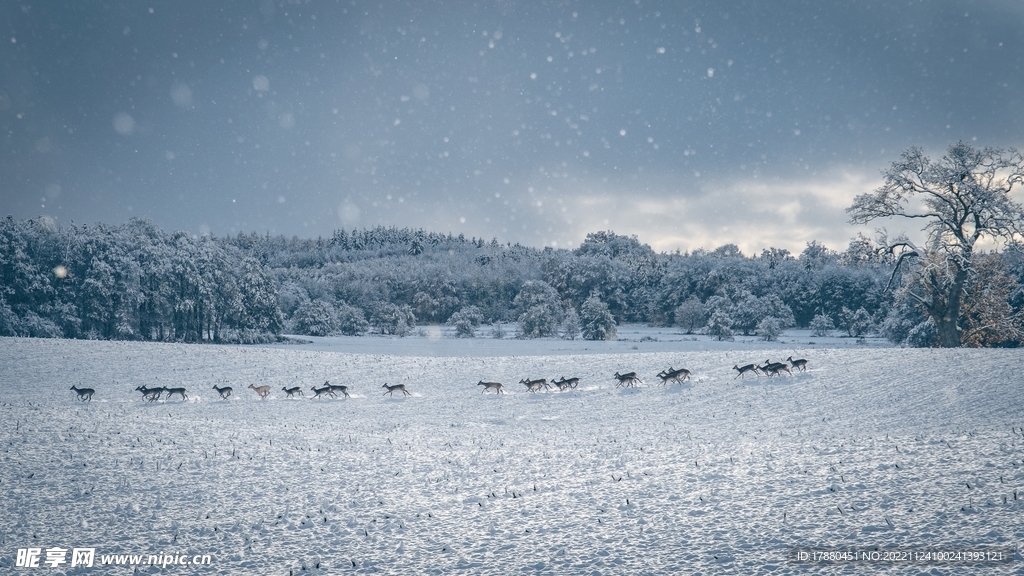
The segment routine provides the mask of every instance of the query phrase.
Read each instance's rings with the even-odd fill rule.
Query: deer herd
[[[808,360],[804,359],[795,359],[791,356],[784,362],[772,362],[766,359],[763,364],[752,363],[741,366],[735,364],[733,368],[737,373],[735,378],[740,378],[749,373],[759,376],[763,374],[768,377],[780,376],[784,372],[790,375],[795,371],[807,371]],[[525,378],[519,381],[532,394],[544,389],[549,391],[554,385],[560,392],[577,388],[580,382],[578,377],[567,378],[563,376],[558,379],[535,379]],[[185,387],[148,387],[143,385],[134,389],[141,393],[144,401],[155,402],[165,395],[165,400],[169,400],[176,395],[183,401],[188,399]],[[663,386],[673,382],[681,384],[690,378],[692,371],[682,368],[670,367],[656,374]],[[321,388],[311,387],[313,394],[312,399],[329,397],[337,398],[337,392],[349,399],[349,387],[342,385],[331,385],[328,380]],[[611,379],[616,382],[615,387],[635,387],[643,382],[637,374],[633,371],[622,374],[616,372]],[[393,396],[395,392],[401,392],[403,396],[412,396],[404,384],[390,385],[386,383],[381,387],[386,390],[383,395]],[[70,389],[76,393],[80,401],[90,402],[96,390],[90,388],[82,388],[72,385]],[[483,387],[482,392],[494,390],[496,394],[504,394],[503,384],[499,382],[487,382],[480,380],[477,385]],[[269,385],[256,386],[250,383],[248,388],[253,390],[261,400],[265,400],[272,390]],[[295,386],[290,388],[281,387],[287,398],[305,397],[300,386]],[[213,388],[225,401],[232,396],[233,388],[229,386],[219,387],[213,384]]]

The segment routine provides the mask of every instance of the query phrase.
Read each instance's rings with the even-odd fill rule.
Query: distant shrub
[[[497,339],[501,339],[507,336],[507,332],[502,326],[501,322],[496,322],[492,324],[491,337]]]

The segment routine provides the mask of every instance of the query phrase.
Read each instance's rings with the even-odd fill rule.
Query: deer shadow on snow
[[[806,373],[796,372],[791,375],[765,376],[759,376],[755,378],[748,378],[740,382],[742,386],[751,387],[775,387],[788,386],[807,381],[814,376]]]

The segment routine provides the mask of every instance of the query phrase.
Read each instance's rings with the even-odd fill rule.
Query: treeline
[[[282,331],[283,325],[271,272],[255,258],[233,244],[211,238],[195,238],[183,232],[167,234],[149,221],[135,219],[122,226],[74,226],[61,228],[44,219],[18,221],[8,217],[0,222],[0,335],[174,341],[256,342],[271,339]]]
[[[515,324],[518,337],[613,338],[617,323],[645,323],[730,338],[735,334],[756,334],[771,340],[787,327],[811,327],[818,335],[879,333],[909,345],[931,345],[927,317],[913,303],[899,297],[900,273],[890,280],[895,263],[870,240],[859,235],[840,253],[813,241],[799,255],[775,247],[747,257],[734,244],[686,253],[657,253],[637,239],[608,232],[591,233],[577,249],[538,249],[497,241],[386,227],[336,232],[329,238],[304,239],[254,234],[196,238],[182,232],[166,234],[148,220],[133,220],[122,226],[56,227],[42,219],[18,221],[9,217],[0,224],[0,335],[186,341],[251,342],[275,338],[283,332],[314,335],[378,333],[404,335],[417,324],[452,324],[459,336],[506,335],[506,325]],[[1000,315],[1019,314],[1024,305],[1024,261],[1019,250],[987,256],[998,279]],[[990,333],[976,345],[1016,345],[1017,337]],[[978,289],[992,302],[990,285],[980,281]]]
[[[658,254],[635,238],[607,232],[591,233],[576,250],[533,249],[518,245],[406,229],[378,228],[360,231],[338,231],[331,239],[270,238],[252,235],[225,240],[251,251],[272,269],[279,288],[281,310],[288,323],[306,333],[358,333],[385,321],[381,309],[394,316],[396,306],[420,322],[453,324],[471,315],[475,324],[517,323],[522,336],[576,335],[572,325],[586,322],[583,311],[606,308],[616,323],[630,322],[682,327],[688,331],[706,330],[714,315],[720,338],[735,332],[754,335],[765,318],[774,318],[780,328],[809,326],[818,316],[820,325],[861,336],[889,312],[892,297],[885,290],[891,263],[879,256],[870,240],[856,238],[845,252],[836,253],[813,241],[799,256],[775,247],[752,257],[744,256],[734,244],[690,253]],[[386,332],[395,326],[377,328]]]

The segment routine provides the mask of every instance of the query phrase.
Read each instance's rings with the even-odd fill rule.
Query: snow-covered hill
[[[167,568],[173,574],[404,573],[807,573],[836,571],[786,564],[787,547],[841,545],[1018,544],[1024,542],[1024,411],[1020,351],[871,348],[760,348],[748,343],[714,350],[520,355],[428,356],[343,353],[317,349],[15,339],[0,340],[0,569],[11,572],[19,547],[95,547],[97,556],[116,553],[212,555],[211,566]],[[809,359],[809,371],[775,378],[737,376],[731,366],[791,356]],[[576,391],[527,393],[520,378],[580,377]],[[186,386],[189,399],[143,403],[139,386]],[[352,398],[312,400],[309,388],[327,381],[349,386]],[[693,381],[661,387],[656,373],[671,366],[691,369]],[[616,388],[611,374],[635,370],[645,383],[637,388]],[[383,396],[383,383],[405,383],[412,396]],[[507,394],[481,393],[480,380],[504,382]],[[70,385],[96,389],[92,402],[79,402]],[[1010,573],[1012,568],[975,567],[955,573]],[[106,573],[104,568],[65,568],[44,573]],[[248,384],[272,386],[270,397],[261,402]],[[282,386],[304,388],[304,399],[286,399]],[[234,387],[232,399],[220,400],[212,385]],[[913,567],[888,573],[918,573],[933,567]],[[861,566],[850,573],[876,573],[877,567]]]

